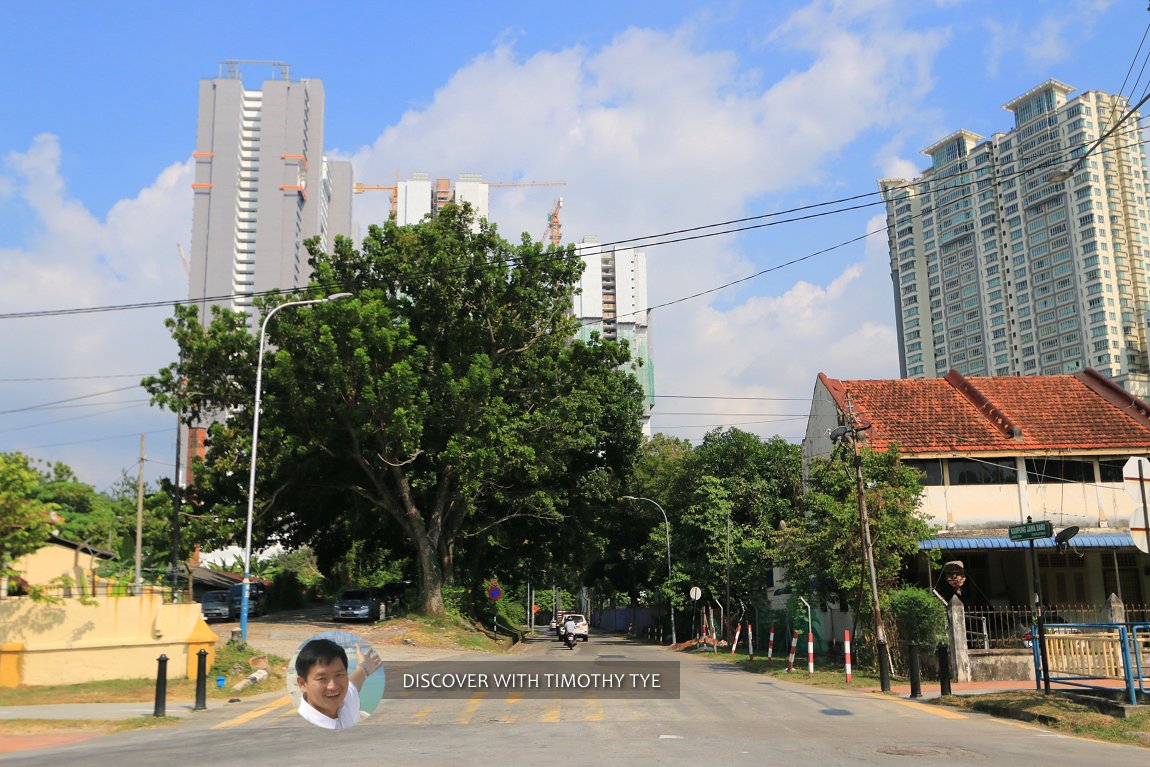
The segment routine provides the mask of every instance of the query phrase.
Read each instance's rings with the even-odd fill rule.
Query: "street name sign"
[[[1053,536],[1053,524],[1048,521],[1038,521],[1008,527],[1009,536],[1012,541],[1021,541],[1041,539]]]

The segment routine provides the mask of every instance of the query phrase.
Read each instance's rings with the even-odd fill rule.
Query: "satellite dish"
[[[1080,528],[1077,526],[1069,526],[1057,533],[1055,537],[1055,542],[1058,544],[1064,544],[1072,538],[1078,533]]]

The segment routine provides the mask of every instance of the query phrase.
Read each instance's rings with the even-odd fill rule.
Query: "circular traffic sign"
[[[489,599],[496,601],[502,597],[503,593],[501,589],[498,585],[491,585],[486,592]]]
[[[697,601],[701,598],[702,592],[699,587],[695,586],[690,588],[689,595],[693,601]]]

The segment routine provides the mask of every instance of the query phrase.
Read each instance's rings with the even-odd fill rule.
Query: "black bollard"
[[[937,648],[937,656],[939,673],[940,695],[952,695],[951,684],[949,650],[948,645],[944,642],[939,642]]]
[[[910,686],[910,693],[909,697],[913,699],[922,697],[919,646],[918,642],[913,640],[909,642],[909,664]]]
[[[166,671],[168,659],[166,655],[162,654],[157,660],[158,665],[155,692],[155,700],[153,717],[166,717]]]
[[[197,671],[195,701],[193,710],[202,710],[206,709],[206,682],[207,668],[206,664],[208,652],[204,649],[200,649],[197,654]]]
[[[877,644],[879,672],[880,676],[880,688],[882,692],[889,692],[891,689],[889,657],[887,644],[885,640],[878,640]]]

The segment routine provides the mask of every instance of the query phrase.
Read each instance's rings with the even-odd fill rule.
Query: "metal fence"
[[[1036,620],[1032,606],[968,606],[965,611],[967,644],[970,649],[1016,649],[1028,647],[1028,633]],[[1110,621],[1106,605],[1058,605],[1044,609],[1044,616],[1047,626],[1065,623],[1102,623]],[[1126,620],[1130,622],[1147,622],[1150,612],[1145,605],[1127,605],[1126,610]]]
[[[34,595],[51,599],[97,599],[147,595],[160,595],[167,601],[173,599],[171,586],[145,583],[138,586],[129,581],[114,581],[97,578],[93,580],[73,584],[69,583],[55,583],[35,587]],[[10,593],[9,598],[29,597],[29,593]]]

